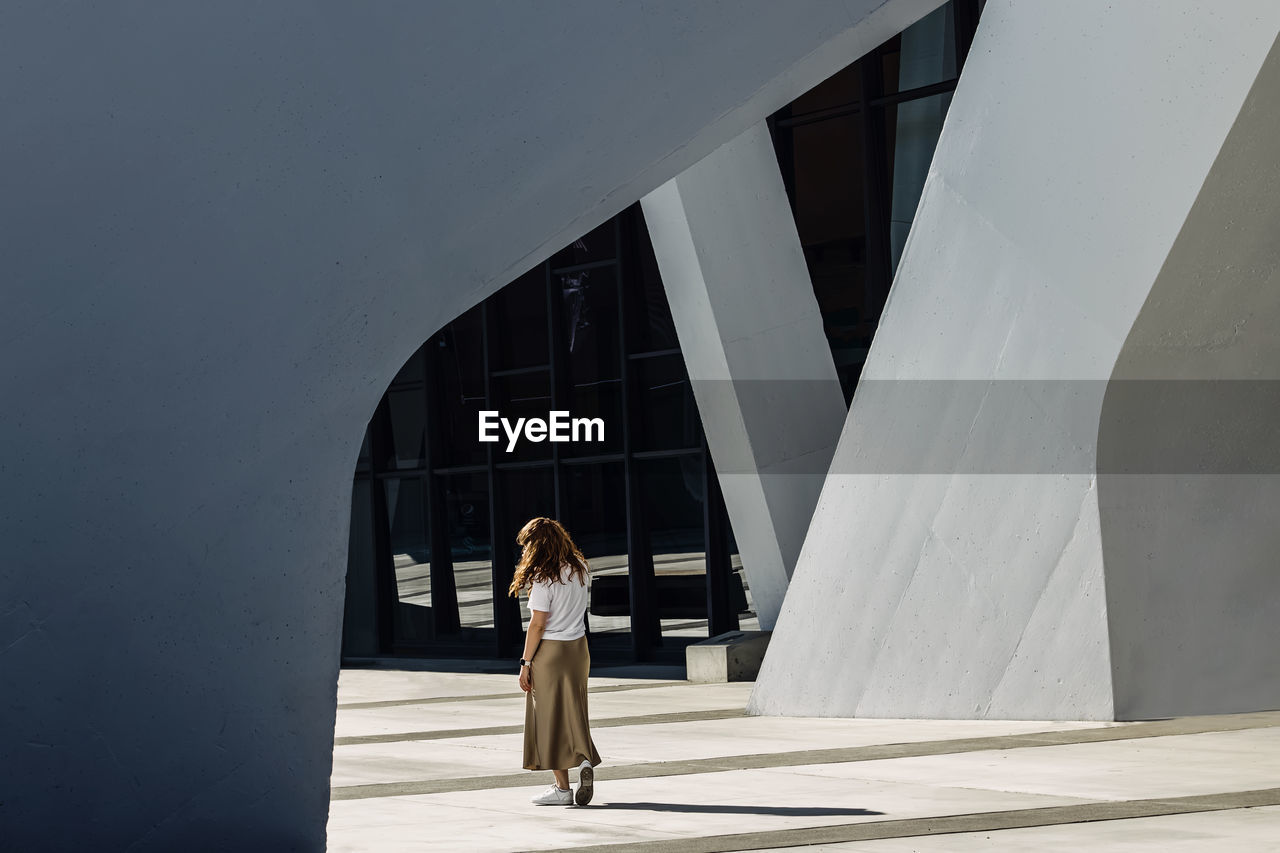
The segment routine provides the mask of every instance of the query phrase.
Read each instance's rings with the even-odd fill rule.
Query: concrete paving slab
[[[1098,723],[1040,723],[983,721],[897,721],[747,717],[743,718],[598,728],[592,734],[605,762],[604,768],[664,761],[681,761],[741,755],[745,751],[761,754],[799,750],[852,747],[886,743],[902,743],[1100,727]],[[523,734],[517,733],[456,738],[445,741],[416,741],[336,746],[332,785],[339,786],[415,780],[457,778],[519,772]]]
[[[358,736],[485,726],[499,726],[523,723],[525,702],[522,694],[508,698],[465,700],[445,703],[392,705],[388,707],[340,709],[335,730],[335,737]],[[744,708],[750,691],[750,683],[683,685],[590,694],[589,705],[592,717],[634,716],[669,711],[691,711]]]
[[[447,853],[543,849],[565,849],[590,843],[601,835],[593,826],[585,829],[579,824],[562,816],[575,810],[556,807],[537,807],[528,803],[528,798],[541,791],[541,787],[524,791],[523,806],[540,811],[524,821],[500,810],[452,807],[437,803],[423,803],[417,798],[400,798],[332,804],[329,817],[327,850],[332,852],[386,853],[443,851]],[[648,827],[616,826],[607,835],[620,843],[676,838],[672,834]],[[361,809],[358,805],[375,807]]]
[[[639,725],[599,731],[596,744],[619,763],[634,761],[674,761],[751,753],[762,754],[800,750],[842,748],[894,743],[906,743],[1104,727],[1109,724],[1084,722],[1061,722],[1057,723],[974,720],[967,721],[861,720],[822,718],[747,717],[739,719],[674,723],[657,726]]]
[[[1280,728],[1259,729],[1023,749],[997,750],[813,766],[764,771],[784,774],[801,772],[838,779],[929,780],[933,785],[1013,791],[1099,800],[1119,800],[1179,796],[1280,787]]]
[[[471,697],[498,694],[519,694],[514,666],[507,666],[511,672],[489,673],[372,669],[343,669],[338,684],[338,703],[340,708],[372,702],[411,702],[452,697]],[[589,678],[589,689],[612,687],[641,688],[671,684],[674,679],[663,677],[642,677],[619,675],[602,675]]]
[[[348,680],[348,695],[363,701],[338,711],[339,737],[384,736],[394,740],[341,742],[335,749],[329,850],[582,850],[598,853],[700,853],[817,844],[833,849],[944,851],[990,849],[987,837],[1002,839],[1000,849],[1111,849],[1108,838],[1120,839],[1114,849],[1256,849],[1274,822],[1280,805],[1280,714],[1254,714],[1127,724],[740,717],[751,684],[619,684],[592,679],[607,692],[592,693],[593,718],[612,721],[594,732],[604,758],[591,808],[538,808],[527,801],[550,782],[550,774],[519,771],[523,696],[491,697],[511,676],[376,672]],[[1074,834],[1086,824],[1098,836]]]
[[[1076,853],[1082,850],[1105,850],[1111,853],[1202,853],[1220,850],[1236,853],[1274,853],[1280,849],[1280,807],[1254,808],[1053,826],[804,846],[805,851],[850,851],[854,853],[985,853],[996,850],[1012,853]],[[758,849],[753,853],[796,853],[796,847]]]
[[[839,783],[802,775],[785,783],[764,776],[762,771],[730,771],[724,773],[611,782],[604,773],[598,776],[596,798],[587,808],[550,809],[530,805],[527,800],[545,786],[487,791],[464,791],[376,800],[381,804],[393,800],[411,805],[380,811],[376,818],[358,817],[362,800],[332,803],[330,829],[331,849],[384,849],[374,829],[380,821],[395,822],[389,841],[404,833],[403,816],[420,814],[423,828],[413,834],[420,839],[442,814],[457,846],[451,849],[491,853],[522,850],[543,850],[626,841],[634,833],[657,833],[673,838],[801,828],[832,824],[1074,803],[1070,798],[933,787],[922,784],[869,782]],[[368,848],[340,847],[357,831]],[[503,827],[497,836],[472,833],[474,828]],[[458,809],[475,809],[476,816],[460,817]]]

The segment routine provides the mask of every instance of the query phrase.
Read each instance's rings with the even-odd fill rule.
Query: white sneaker
[[[584,760],[579,767],[580,775],[580,782],[577,790],[575,799],[578,806],[585,806],[591,801],[593,794],[594,769],[588,760]]]
[[[546,789],[543,793],[532,798],[531,803],[538,805],[572,805],[574,801],[574,796],[572,791],[559,789],[554,783]]]

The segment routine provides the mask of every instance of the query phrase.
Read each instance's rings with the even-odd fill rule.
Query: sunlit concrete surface
[[[686,853],[825,845],[833,849],[948,850],[947,837],[924,837],[941,826],[959,840],[955,849],[1022,849],[1038,841],[1099,851],[1154,850],[1160,841],[1253,851],[1267,850],[1280,812],[1280,713],[1196,718],[1147,723],[902,720],[743,716],[750,684],[698,685],[655,679],[591,679],[592,733],[603,757],[592,806],[566,809],[534,807],[527,800],[550,782],[550,774],[519,770],[522,698],[511,694],[515,676],[361,671],[341,674],[328,849],[336,851],[510,851],[568,849],[609,850],[618,853]],[[360,717],[369,701],[405,714],[399,735],[368,743],[346,733],[370,728]]]
[[[1030,853],[1079,853],[1084,850],[1118,853],[1202,853],[1219,850],[1235,853],[1273,853],[1278,847],[1277,834],[1280,829],[1280,807],[1258,807],[1249,809],[1217,811],[1079,824],[942,835],[807,846],[803,850],[850,851],[854,853],[986,853],[993,850],[1015,850]],[[795,848],[762,848],[754,853],[794,853]]]
[[[1279,320],[1280,167],[1273,144],[1280,127],[1280,7],[1273,2],[1039,3],[990,0],[949,110],[912,229],[752,698],[752,710],[767,714],[915,717],[1135,719],[1280,708],[1280,577],[1274,569],[1280,534],[1272,514],[1280,499],[1276,337],[1268,332]]]
[[[761,122],[642,199],[642,207],[700,415],[763,630],[774,627],[847,411],[769,131]]]

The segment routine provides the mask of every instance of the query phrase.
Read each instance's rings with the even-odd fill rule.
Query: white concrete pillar
[[[1280,7],[1262,0],[1213,5],[1196,2],[1047,4],[989,0],[953,100],[892,291],[750,704],[755,713],[836,716],[1044,719],[1109,719],[1272,708],[1280,698],[1274,637],[1277,620],[1274,428],[1270,403],[1218,393],[1169,400],[1125,392],[1117,380],[1275,378],[1275,191],[1276,73],[1264,73],[1280,27]]]
[[[767,127],[761,122],[641,200],[690,377],[762,629],[772,630],[845,418],[845,404]]]

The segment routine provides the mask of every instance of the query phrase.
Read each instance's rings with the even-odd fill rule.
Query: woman
[[[508,592],[513,598],[529,587],[530,621],[520,665],[519,683],[526,696],[523,767],[529,770],[553,769],[555,784],[531,800],[536,805],[587,805],[593,796],[593,767],[602,762],[589,733],[587,682],[590,660],[585,633],[585,613],[588,602],[588,565],[566,530],[554,519],[539,517],[528,521],[516,538],[523,551]],[[576,794],[570,789],[569,770],[577,766],[581,778]]]

